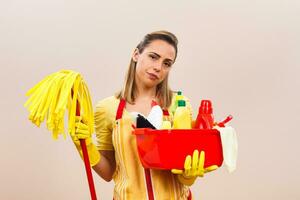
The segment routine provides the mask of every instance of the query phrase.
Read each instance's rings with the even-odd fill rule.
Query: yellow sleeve
[[[96,145],[98,150],[114,150],[113,144],[112,141],[112,135],[114,119],[114,115],[112,113],[115,111],[112,107],[112,103],[110,100],[104,99],[96,104],[96,108],[94,114],[95,125],[95,129],[97,141],[97,145]]]

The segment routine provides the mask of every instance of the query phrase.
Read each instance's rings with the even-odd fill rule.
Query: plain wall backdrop
[[[239,149],[237,170],[230,175],[224,167],[199,179],[191,188],[196,199],[207,200],[221,199],[226,200],[280,199],[300,200],[299,124],[300,98],[300,0],[264,0],[256,1],[237,0],[221,1],[215,0],[181,1],[112,1],[90,0],[84,1],[54,0],[44,1],[30,0],[22,0],[1,1],[0,12],[0,83],[1,94],[0,187],[0,200],[7,200],[59,200],[68,199],[81,200],[90,198],[83,164],[69,137],[65,141],[62,137],[57,141],[53,141],[50,132],[43,126],[37,129],[28,119],[28,111],[22,106],[27,99],[25,92],[46,76],[61,69],[70,69],[80,72],[88,84],[92,96],[93,104],[105,97],[112,95],[122,86],[125,74],[133,49],[146,33],[163,29],[175,33],[179,40],[178,58],[171,72],[170,81],[172,89],[181,91],[191,99],[195,118],[200,99],[212,99],[216,120],[221,120],[229,114],[234,116],[231,126],[235,127],[238,135]],[[113,182],[107,183],[94,173],[94,179],[99,199],[112,199]]]

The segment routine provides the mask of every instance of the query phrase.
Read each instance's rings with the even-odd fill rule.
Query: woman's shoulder
[[[117,110],[117,108],[119,104],[120,100],[114,96],[110,96],[108,97],[107,97],[98,101],[96,104],[96,111],[97,111],[101,110],[106,112],[106,113],[111,115],[115,115],[115,114]]]
[[[102,105],[106,105],[107,106],[113,104],[117,104],[119,103],[119,99],[118,99],[114,96],[108,96],[110,97],[106,97],[102,99],[97,102],[97,106],[98,104]]]

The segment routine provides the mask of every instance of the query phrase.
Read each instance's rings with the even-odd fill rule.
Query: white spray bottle
[[[161,129],[162,125],[163,117],[163,112],[161,108],[157,103],[158,102],[152,101],[151,105],[152,107],[152,108],[147,118],[148,121],[155,127],[157,128],[155,129]]]

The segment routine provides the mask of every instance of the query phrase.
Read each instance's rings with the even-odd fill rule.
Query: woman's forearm
[[[93,168],[96,173],[106,181],[108,182],[112,180],[112,177],[116,167],[114,155],[114,151],[99,151],[100,155],[100,160]]]

